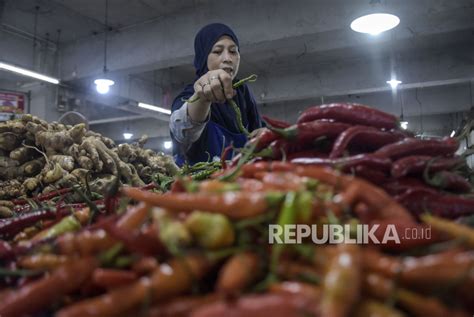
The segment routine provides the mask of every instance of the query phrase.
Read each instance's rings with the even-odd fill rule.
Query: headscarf
[[[208,72],[207,63],[208,57],[214,45],[221,37],[226,35],[230,37],[239,48],[239,42],[237,37],[230,27],[221,23],[213,23],[203,27],[197,34],[195,38],[194,45],[195,52],[194,63],[196,77],[193,83],[186,86],[182,92],[174,99],[171,109],[174,111],[178,110],[184,103],[183,99],[189,99],[194,93],[194,82],[203,75]],[[261,120],[257,109],[255,99],[248,88],[245,84],[236,89],[237,94],[233,99],[239,106],[242,116],[242,122],[250,132],[262,126]],[[216,103],[212,103],[210,112],[211,116],[210,120],[216,123],[234,133],[239,133],[239,129],[236,122],[235,114],[231,106]],[[188,153],[194,151],[193,148],[197,151],[201,151],[207,146],[204,144],[200,144],[207,132],[205,128],[200,139],[194,143]],[[173,151],[175,155],[179,149],[179,144],[174,139],[172,134],[173,144]]]
[[[197,79],[203,75],[208,72],[207,63],[208,57],[214,45],[219,39],[221,37],[225,35],[229,36],[235,43],[239,47],[239,42],[237,37],[231,29],[226,25],[219,23],[215,23],[204,26],[198,33],[195,38],[194,45],[195,52],[194,65],[196,72]]]

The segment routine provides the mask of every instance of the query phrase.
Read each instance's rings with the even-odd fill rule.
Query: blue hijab
[[[201,136],[191,147],[186,153],[182,153],[179,144],[171,133],[173,144],[173,154],[178,157],[177,162],[180,163],[184,160],[191,164],[201,161],[207,160],[207,157],[220,156],[223,144],[209,144],[214,142],[210,141],[215,133],[214,127],[222,128],[231,134],[238,134],[240,133],[236,120],[235,113],[230,105],[227,104],[211,103],[210,121],[206,126]],[[208,72],[207,64],[207,60],[213,46],[222,36],[227,35],[239,46],[239,42],[237,37],[229,27],[220,23],[213,23],[202,28],[196,35],[194,45],[195,52],[194,65],[196,72],[196,77],[193,83],[186,86],[182,92],[174,99],[172,106],[172,111],[178,110],[184,103],[183,99],[189,99],[194,93],[194,82],[203,75]],[[236,89],[237,94],[233,99],[239,107],[242,115],[242,120],[243,124],[250,132],[263,126],[259,115],[254,97],[245,84]]]

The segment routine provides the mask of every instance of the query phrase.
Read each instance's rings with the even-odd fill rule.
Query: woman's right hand
[[[227,99],[231,99],[235,94],[235,92],[232,86],[232,76],[222,69],[215,70],[209,71],[198,79],[195,83],[194,86],[195,95],[199,97],[198,101],[210,103],[224,103]]]

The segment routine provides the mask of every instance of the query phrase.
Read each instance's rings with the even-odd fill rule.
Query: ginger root
[[[21,144],[22,138],[21,136],[12,132],[4,132],[0,133],[0,149],[7,151],[10,151],[16,148]]]

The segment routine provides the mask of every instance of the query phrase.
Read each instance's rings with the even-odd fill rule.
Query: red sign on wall
[[[18,92],[4,92],[0,91],[0,112],[21,113],[23,113],[25,109],[25,94]]]

